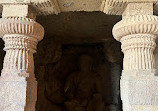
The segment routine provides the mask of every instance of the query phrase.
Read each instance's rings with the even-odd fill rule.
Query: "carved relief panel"
[[[110,67],[110,63],[106,60],[103,47],[106,47],[101,44],[74,45],[63,45],[62,47],[59,41],[54,42],[50,39],[48,40],[44,40],[38,47],[39,50],[35,59],[35,66],[36,72],[35,72],[38,83],[38,99],[36,107],[36,111],[108,111],[112,111],[113,97],[111,83]]]

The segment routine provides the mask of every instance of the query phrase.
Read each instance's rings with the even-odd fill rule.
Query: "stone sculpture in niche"
[[[109,69],[109,64],[105,61],[103,61],[104,55],[100,55],[103,53],[95,53],[98,52],[98,48],[94,48],[93,46],[86,47],[76,46],[75,48],[71,46],[67,47],[63,50],[62,55],[59,59],[54,59],[57,60],[53,62],[49,60],[45,62],[44,61],[49,58],[46,58],[48,57],[42,54],[46,54],[48,50],[44,50],[46,47],[50,46],[49,41],[51,41],[50,38],[46,38],[48,39],[38,45],[40,48],[41,44],[45,44],[42,51],[44,52],[39,51],[38,55],[42,55],[39,57],[44,59],[42,59],[36,58],[37,62],[36,63],[36,72],[39,86],[38,91],[38,98],[36,111],[109,111],[109,105],[110,105],[112,101],[107,98],[111,98],[110,92],[111,92],[108,84],[110,83],[110,79],[108,73],[111,73],[107,70]],[[66,84],[68,80],[73,73],[71,72],[84,72],[80,70],[82,69],[78,67],[81,62],[81,60],[82,56],[86,56],[90,59],[89,62],[85,59],[83,60],[82,61],[89,65],[87,67],[84,65],[86,71],[85,72],[89,72],[88,76],[87,78],[92,76],[100,80],[98,83],[100,86],[99,91],[96,90],[96,85],[92,86],[90,96],[83,98],[86,100],[88,100],[87,104],[80,109],[81,106],[79,101],[76,105],[75,103],[77,102],[70,102],[70,100],[67,94],[69,93],[65,93],[64,88],[64,86],[66,90]],[[48,52],[52,55],[54,55],[54,52],[50,51]],[[104,64],[105,68],[101,71],[100,67],[103,67]],[[55,47],[55,43],[50,47]],[[85,88],[86,86],[84,85],[80,88]],[[82,78],[78,80],[80,80],[80,82],[82,82]],[[88,56],[88,55],[93,55],[92,57]],[[55,51],[56,54],[59,51]],[[78,65],[78,62],[75,61],[80,61]],[[91,81],[92,78],[88,80]],[[86,99],[89,97],[91,99]],[[74,100],[76,99],[75,95]],[[53,58],[50,60],[54,60]],[[78,73],[78,77],[80,76]],[[74,91],[77,92],[77,90]],[[78,85],[73,85],[76,86]],[[103,93],[98,93],[101,92]]]
[[[81,71],[72,73],[67,77],[64,89],[65,94],[67,98],[65,102],[64,103],[66,107],[67,111],[104,111],[104,103],[102,100],[102,94],[101,96],[102,91],[101,80],[100,76],[92,71],[92,59],[90,56],[86,55],[82,55],[81,54],[79,63],[80,67],[80,70]]]

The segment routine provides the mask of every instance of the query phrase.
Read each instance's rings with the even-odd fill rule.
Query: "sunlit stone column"
[[[26,4],[22,4],[18,3],[20,4],[4,4],[3,6],[3,10],[2,19],[0,19],[0,34],[5,43],[5,47],[4,49],[6,52],[5,59],[4,57],[3,69],[1,73],[0,82],[0,111],[35,111],[35,107],[37,95],[37,83],[34,74],[34,62],[33,55],[36,51],[36,46],[38,42],[42,39],[44,35],[44,31],[43,27],[34,20],[35,18],[34,14],[30,12],[29,6]]]
[[[155,62],[153,52],[156,46],[155,40],[156,40],[158,33],[158,17],[153,15],[153,3],[129,3],[126,8],[123,14],[123,19],[114,26],[113,30],[113,34],[114,38],[122,43],[122,50],[124,54],[123,67],[122,75],[121,80],[121,98],[123,102],[123,110],[126,111],[158,111],[158,78],[155,69]]]

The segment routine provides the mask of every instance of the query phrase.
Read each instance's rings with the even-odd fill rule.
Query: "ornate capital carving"
[[[158,35],[158,17],[153,15],[152,15],[153,10],[151,9],[147,10],[147,7],[153,8],[153,4],[151,3],[129,3],[127,7],[125,11],[124,10],[124,15],[123,20],[122,20],[116,24],[113,28],[113,34],[114,38],[122,43],[122,50],[124,53],[124,70],[133,70],[131,69],[138,70],[142,69],[144,70],[151,69],[155,69],[155,62],[153,52],[156,46],[156,45],[155,41]]]
[[[155,61],[154,57],[153,52],[156,46],[155,39],[156,41],[157,36],[150,34],[131,34],[133,35],[128,35],[123,37],[121,40],[122,45],[121,47],[124,54],[124,62],[123,66],[124,70],[144,70],[155,69]]]
[[[6,17],[8,18],[4,18],[0,19],[0,35],[2,36],[6,34],[18,34],[27,36],[37,39],[38,41],[42,40],[42,39],[44,35],[44,28],[39,24],[33,20],[28,18],[18,17]]]
[[[3,39],[5,43],[5,47],[4,49],[5,51],[10,50],[15,50],[17,49],[21,50],[25,50],[29,52],[29,51],[33,53],[37,52],[36,51],[37,39],[32,38],[28,36],[15,34],[10,34],[12,35],[5,35],[3,38]]]
[[[33,54],[34,53],[36,52],[36,46],[38,42],[39,41],[43,38],[44,34],[44,28],[39,24],[33,20],[28,18],[18,17],[9,17],[5,18],[2,18],[0,21],[0,35],[4,36],[2,37],[5,43],[5,47],[4,50],[7,50],[6,55],[4,60],[4,64],[3,73],[8,74],[8,71],[16,71],[21,74],[21,76],[27,77],[27,76],[22,74],[23,73],[28,73],[33,75],[34,71]],[[20,76],[19,74],[18,76]],[[3,74],[2,75],[3,77]]]
[[[135,34],[149,34],[158,35],[158,17],[153,15],[135,15],[137,16],[132,16],[125,18],[116,24],[113,29],[113,35],[116,40],[120,41],[121,38],[128,35]]]

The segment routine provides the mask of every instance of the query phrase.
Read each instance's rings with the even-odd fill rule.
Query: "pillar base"
[[[19,77],[19,81],[16,77],[16,79],[11,81],[10,79],[2,78],[1,76],[0,81],[0,111],[35,111],[35,106],[37,98],[37,82],[35,80],[31,81],[30,80],[26,80],[23,78]]]
[[[121,98],[123,102],[123,110],[126,111],[158,111],[158,76],[156,76],[155,72],[154,74],[155,70],[132,70],[134,71],[130,70],[132,71],[123,71],[123,73],[121,79]]]
[[[0,107],[0,111],[25,111],[24,108],[25,107],[15,106],[11,106],[9,107]]]
[[[27,82],[25,81],[2,81],[1,79],[0,84],[0,107],[6,107],[19,106],[21,107],[22,106],[24,107],[26,103],[26,92]]]

